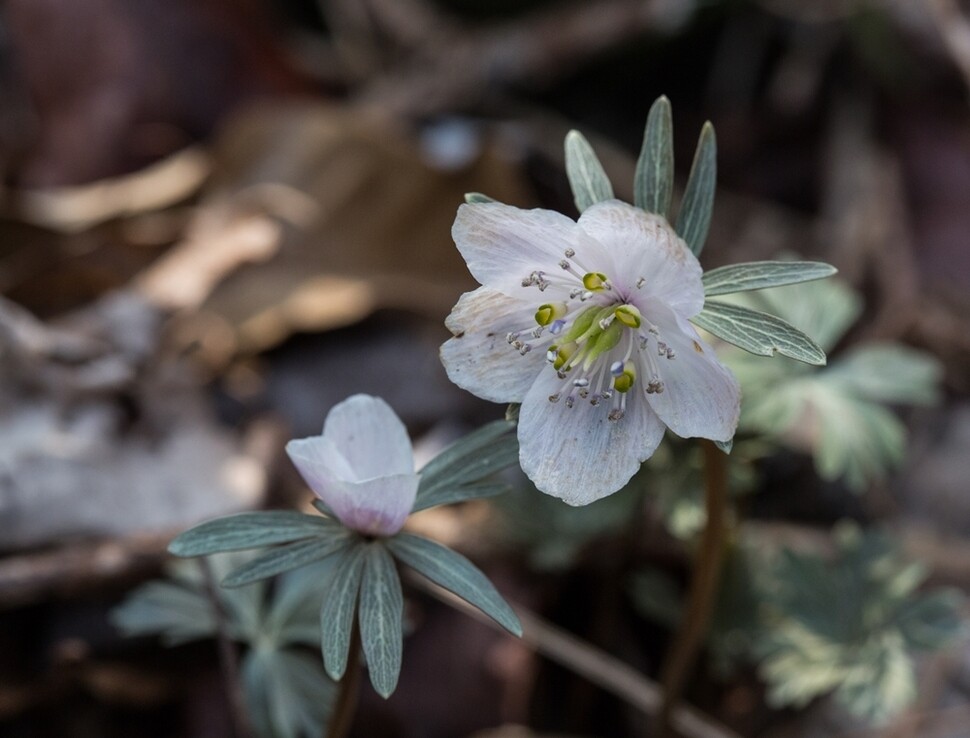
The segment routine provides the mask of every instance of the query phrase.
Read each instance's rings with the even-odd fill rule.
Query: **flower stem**
[[[684,686],[706,634],[717,593],[726,548],[728,495],[727,474],[727,456],[710,441],[702,440],[704,463],[706,522],[700,541],[697,559],[689,591],[683,620],[663,666],[661,680],[664,690],[664,702],[661,712],[661,734],[666,736],[677,735],[672,726],[672,716],[684,690]]]
[[[355,613],[352,628],[348,656],[349,661],[345,673],[339,683],[339,691],[329,723],[324,734],[324,738],[344,738],[350,729],[357,704],[361,674],[360,654],[361,641],[358,621]]]
[[[213,611],[219,654],[220,669],[231,713],[234,738],[252,738],[253,733],[245,703],[245,698],[240,679],[237,655],[231,637],[226,615],[211,566],[207,558],[203,557],[198,559],[199,566],[203,576],[205,591]]]

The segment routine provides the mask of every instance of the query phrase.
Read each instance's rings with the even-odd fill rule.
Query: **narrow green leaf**
[[[515,424],[505,420],[499,420],[488,424],[459,440],[447,448],[423,467],[413,512],[444,503],[467,499],[470,495],[462,495],[458,490],[516,463],[518,459],[518,445],[515,433]],[[471,490],[475,496],[488,496],[480,490]]]
[[[586,138],[579,131],[573,130],[567,134],[565,141],[565,156],[566,170],[577,209],[581,213],[595,203],[614,198],[612,186],[603,168]]]
[[[441,487],[430,494],[423,497],[420,506],[412,509],[412,512],[440,505],[452,504],[469,500],[487,498],[502,494],[509,490],[509,486],[501,482],[476,482],[449,487]]]
[[[222,582],[222,587],[235,588],[322,560],[340,551],[350,545],[357,537],[348,529],[341,529],[331,535],[296,542],[269,551],[234,570]]]
[[[716,183],[716,138],[712,123],[706,122],[702,129],[680,210],[678,215],[675,229],[695,255],[699,256],[706,240],[712,214]]]
[[[722,267],[705,272],[703,278],[706,297],[769,288],[817,280],[834,275],[837,271],[833,266],[819,262],[793,262],[764,261],[736,264]]]
[[[478,192],[469,192],[464,195],[465,202],[469,204],[490,203],[497,202],[496,200],[488,196]]]
[[[649,212],[668,217],[672,198],[674,174],[674,155],[671,105],[666,96],[662,96],[653,103],[647,118],[642,146],[636,167],[634,183],[634,200],[636,205]]]
[[[321,648],[325,667],[328,674],[333,680],[340,680],[346,669],[354,617],[362,573],[366,543],[350,547],[339,554],[341,560],[336,563],[333,577],[324,592],[321,613]]]
[[[513,611],[482,572],[464,556],[428,539],[410,534],[402,533],[386,541],[387,547],[395,557],[432,581],[475,606],[517,637],[522,635],[521,624]]]
[[[697,325],[725,341],[753,354],[764,356],[772,356],[777,353],[813,365],[824,365],[826,361],[825,353],[811,338],[778,317],[730,304],[709,300],[701,313],[690,319]]]
[[[401,666],[403,643],[403,599],[398,572],[391,556],[382,543],[370,543],[364,559],[364,568],[360,594],[359,621],[363,648],[367,661],[371,682],[375,690],[384,698],[390,697],[396,687]]]
[[[295,541],[317,536],[328,535],[340,528],[337,522],[313,515],[308,515],[294,511],[277,510],[243,513],[220,518],[200,524],[177,536],[168,546],[169,553],[182,557],[192,557],[220,552],[242,550]]]

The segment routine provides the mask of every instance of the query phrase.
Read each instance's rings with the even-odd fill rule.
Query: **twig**
[[[662,24],[671,7],[653,0],[599,0],[595,2],[572,3],[494,28],[462,31],[445,22],[423,24],[434,29],[434,42],[441,46],[430,60],[426,48],[417,50],[411,63],[394,64],[391,71],[365,86],[358,99],[365,106],[399,116],[429,115],[444,110],[454,110],[477,102],[483,94],[513,84],[552,80],[568,73],[586,59]]]
[[[205,590],[213,611],[218,645],[220,666],[226,694],[229,701],[234,731],[236,738],[254,738],[246,706],[239,674],[237,655],[229,633],[228,623],[211,567],[206,557],[199,557],[198,562],[203,575]]]
[[[646,714],[655,716],[662,706],[662,693],[658,685],[622,661],[550,623],[522,606],[512,603],[523,627],[522,641],[537,652],[615,695]],[[693,709],[675,706],[672,717],[673,725],[688,738],[741,738],[735,732]],[[444,589],[416,575],[411,575],[407,578],[414,585],[439,600],[502,632],[502,628],[476,608]]]
[[[356,709],[361,675],[361,667],[359,654],[361,645],[358,621],[355,615],[353,622],[349,650],[349,663],[343,677],[340,682],[340,689],[331,718],[323,738],[344,738],[351,726]]]
[[[90,543],[74,543],[54,550],[6,556],[0,560],[0,611],[23,606],[57,597],[67,597],[122,577],[142,575],[158,567],[165,556],[166,546],[174,535],[170,532]]]
[[[704,639],[717,594],[725,549],[727,501],[727,456],[710,441],[702,440],[705,464],[705,502],[707,519],[700,543],[699,553],[688,596],[684,620],[671,648],[663,668],[661,682],[664,688],[664,701],[661,713],[662,734],[670,734],[673,728],[673,713],[682,696],[684,685]]]

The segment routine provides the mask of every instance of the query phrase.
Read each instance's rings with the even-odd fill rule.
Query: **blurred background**
[[[576,127],[590,139],[622,199],[631,200],[633,172],[648,109],[660,94],[672,100],[678,184],[684,184],[701,124],[711,119],[718,133],[719,189],[704,266],[798,255],[839,267],[838,291],[816,299],[816,315],[783,314],[880,386],[845,389],[817,381],[815,405],[787,385],[746,384],[746,402],[794,396],[786,423],[764,409],[743,428],[754,443],[739,456],[744,516],[756,522],[761,546],[803,541],[822,550],[836,520],[891,530],[903,551],[922,562],[930,583],[970,589],[970,54],[970,8],[956,0],[188,0],[5,0],[0,15],[0,736],[232,736],[215,644],[207,639],[169,649],[153,637],[125,638],[110,615],[139,586],[164,574],[171,535],[202,519],[250,508],[307,504],[308,494],[281,453],[286,439],[318,433],[329,407],[355,391],[383,395],[407,423],[423,457],[503,411],[450,386],[436,356],[449,309],[474,284],[449,235],[463,193],[474,191],[520,207],[545,207],[576,215],[563,167],[562,137]],[[698,511],[648,477],[640,490],[579,517],[524,489],[500,505],[473,504],[416,516],[413,526],[471,555],[509,597],[655,677],[670,635],[647,565],[682,587]],[[644,735],[644,718],[620,699],[422,595],[410,597],[402,686],[387,703],[365,692],[355,736]],[[970,650],[962,639],[943,655],[917,662],[917,695],[890,727],[871,727],[821,699],[795,711],[766,696],[765,676],[749,663],[724,676],[702,663],[687,696],[743,736],[970,736]],[[888,350],[860,358],[859,346]]]

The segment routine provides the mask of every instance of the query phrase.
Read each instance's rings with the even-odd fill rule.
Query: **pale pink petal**
[[[410,474],[414,472],[414,466],[411,443],[405,426],[384,400],[366,395],[355,395],[334,406],[326,418],[323,434],[334,446],[346,460],[354,475],[345,481],[359,481],[396,474]]]
[[[572,409],[566,406],[563,398],[552,404],[548,399],[563,383],[553,371],[543,371],[521,404],[519,419],[520,465],[539,490],[562,499],[570,505],[585,505],[616,492],[626,484],[643,462],[653,454],[664,434],[664,426],[643,399],[634,392],[629,393],[627,412],[620,421],[608,421],[609,406],[605,403],[595,407],[578,398]]]
[[[339,479],[350,481],[355,480],[357,475],[343,456],[333,443],[322,435],[308,438],[292,440],[287,443],[286,452],[309,486],[320,496],[319,490],[327,486],[332,480]]]
[[[702,310],[704,302],[701,266],[684,241],[679,238],[664,218],[617,200],[610,200],[593,205],[580,216],[579,225],[585,232],[599,241],[609,254],[616,274],[612,279],[624,282],[633,302],[643,298],[658,297],[683,317],[692,317]],[[644,281],[640,289],[633,287],[641,277]]]
[[[554,286],[541,294],[536,287],[522,287],[522,281],[535,271],[545,271],[552,277],[562,280],[560,261],[564,259],[566,248],[589,253],[594,261],[601,251],[599,245],[578,228],[576,222],[557,212],[540,209],[525,210],[498,203],[461,204],[452,231],[452,236],[472,275],[483,285],[500,291],[506,294],[535,302],[535,307],[555,296],[559,298],[568,293],[570,287]]]
[[[658,359],[657,364],[664,387],[664,392],[646,396],[652,408],[671,431],[682,437],[701,437],[721,441],[729,441],[736,431],[740,410],[740,387],[732,373],[720,363],[712,349],[703,342],[691,324],[657,301],[653,301],[648,308],[647,316],[659,329],[660,339],[676,352],[673,359]]]
[[[522,341],[529,342],[528,331],[536,327],[534,315],[537,307],[505,295],[492,289],[484,287],[461,296],[445,323],[455,336],[441,347],[441,358],[450,380],[464,389],[484,399],[495,402],[521,402],[538,373],[546,364],[544,348],[539,347],[523,355],[507,341],[507,333],[523,331]]]
[[[403,526],[414,504],[420,476],[412,473],[387,476],[356,482],[338,481],[327,488],[326,494],[319,495],[343,525],[366,535],[389,536],[396,534]]]

